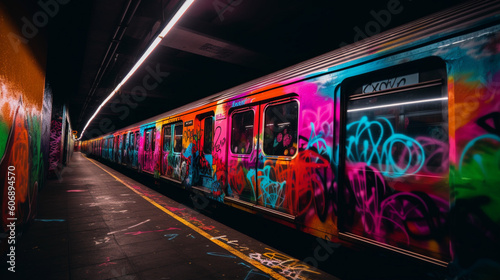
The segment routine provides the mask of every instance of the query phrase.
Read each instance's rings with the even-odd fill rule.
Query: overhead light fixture
[[[172,18],[166,25],[140,58],[131,69],[128,73],[122,80],[108,96],[99,106],[92,116],[88,121],[81,133],[79,138],[75,140],[80,140],[88,126],[97,115],[102,108],[128,80],[142,64],[158,45],[192,4],[195,0],[186,0]]]

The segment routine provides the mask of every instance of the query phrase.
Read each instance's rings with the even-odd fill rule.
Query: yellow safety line
[[[133,191],[152,204],[167,214],[171,216],[180,222],[189,227],[204,237],[238,257],[243,260],[251,264],[255,267],[274,278],[275,279],[286,280],[286,278],[282,276],[278,273],[268,267],[265,266],[259,262],[252,259],[246,255],[242,253],[236,249],[217,239],[214,239],[214,237],[187,221],[170,211],[151,199],[145,196],[141,193],[117,177],[100,166],[92,160],[86,157],[84,157],[92,163],[110,175],[118,181]]]

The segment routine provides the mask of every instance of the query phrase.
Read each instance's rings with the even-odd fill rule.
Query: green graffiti
[[[27,117],[26,121],[30,137],[30,154],[31,158],[30,159],[31,163],[30,182],[30,187],[33,187],[36,182],[40,181],[41,176],[43,176],[43,171],[41,168],[39,163],[44,159],[41,152],[41,122],[37,115],[31,117]]]
[[[498,146],[500,142],[500,137],[490,134],[479,137],[471,141],[465,148],[461,157],[456,184],[457,184],[455,195],[455,199],[468,199],[476,197],[487,197],[489,200],[480,207],[493,221],[500,222],[500,154],[500,150]]]
[[[6,123],[0,117],[0,158],[2,158],[5,152],[5,150],[9,133],[9,129]]]

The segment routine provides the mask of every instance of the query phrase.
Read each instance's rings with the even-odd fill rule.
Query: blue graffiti
[[[168,237],[168,240],[172,240],[176,238],[179,234],[166,234],[163,236]]]
[[[414,139],[403,134],[395,132],[389,120],[383,117],[378,117],[378,121],[369,121],[367,117],[363,116],[360,120],[348,124],[346,128],[347,133],[346,154],[347,159],[351,162],[364,162],[369,166],[379,163],[382,175],[393,178],[417,173],[424,166],[425,158],[425,153],[424,149],[420,143]]]
[[[257,181],[261,189],[261,195],[257,198],[262,199],[264,206],[268,206],[273,208],[280,207],[285,200],[285,189],[286,181],[281,182],[273,181],[270,176],[271,166],[264,166],[264,169],[259,169],[257,174],[261,174],[256,177]],[[251,184],[252,189],[256,189],[253,183],[252,177],[256,176],[256,172],[252,169],[247,172],[247,177]]]
[[[462,168],[464,160],[466,156],[466,155],[469,151],[478,141],[486,139],[491,139],[500,142],[500,137],[494,134],[486,134],[478,137],[469,142],[465,147],[463,152],[460,158],[459,167],[459,171],[462,172]],[[484,168],[482,160],[482,156],[478,154],[476,154],[472,156],[475,162],[476,161],[480,166],[484,174],[486,174],[486,172]]]
[[[236,258],[236,256],[231,255],[222,253],[214,252],[207,252],[208,255],[216,256],[221,257],[232,258]]]
[[[63,222],[66,220],[64,219],[35,219],[35,221],[46,222]]]
[[[193,143],[190,143],[188,147],[187,148],[184,153],[184,157],[188,158],[192,156],[192,151]]]
[[[321,131],[317,134],[316,135],[314,123],[312,121],[310,125],[311,127],[311,132],[306,149],[310,149],[316,146],[317,151],[320,155],[324,156],[326,155],[330,161],[333,160],[333,148],[329,147],[324,138],[325,134],[324,131]]]
[[[269,279],[269,275],[264,274],[256,270],[255,270],[250,266],[242,262],[241,262],[237,264],[245,266],[248,268],[250,268],[250,269],[245,277],[245,279],[243,280],[248,280],[252,278],[253,278],[254,275],[266,277],[264,278]]]

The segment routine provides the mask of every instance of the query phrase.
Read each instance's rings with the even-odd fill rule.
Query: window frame
[[[230,126],[229,128],[230,132],[230,137],[229,150],[231,154],[231,155],[239,157],[247,157],[251,155],[254,150],[254,142],[255,128],[259,125],[255,123],[256,110],[255,109],[250,107],[246,107],[232,112],[230,118]],[[252,122],[253,126],[252,131],[250,147],[252,149],[247,153],[235,153],[233,150],[233,132],[234,116],[237,115],[246,113],[251,111],[252,115]]]
[[[274,158],[293,159],[298,155],[299,151],[299,140],[300,118],[300,104],[299,100],[295,98],[290,99],[282,100],[266,104],[262,111],[262,126],[261,139],[261,147],[260,149],[265,156],[270,158]],[[265,150],[266,121],[267,111],[270,107],[282,105],[289,103],[293,103],[294,101],[297,105],[297,125],[295,133],[296,138],[296,142],[291,143],[296,143],[297,147],[295,153],[292,155],[281,155],[267,154]]]
[[[135,150],[132,148],[135,148],[135,133],[133,132],[129,132],[128,135],[128,144],[127,149],[130,150]]]
[[[171,130],[172,124],[164,124],[162,128],[162,153],[173,151],[172,134],[172,128]],[[165,132],[168,129],[170,129],[170,132],[168,136],[170,138],[169,145],[168,149],[165,149],[165,136],[167,136]]]
[[[156,127],[152,127],[154,128],[151,128],[151,150],[154,154],[155,153],[156,145]]]
[[[204,118],[204,123],[203,132],[204,130],[203,137],[203,153],[206,155],[211,155],[213,152],[213,144],[214,128],[215,120],[213,115],[212,115]],[[211,133],[210,131],[209,137],[207,137],[207,120],[210,119],[211,129]],[[209,144],[209,150],[207,150],[207,144]],[[209,143],[207,143],[207,138],[210,138],[209,139]]]
[[[135,136],[134,141],[135,139],[134,146],[134,151],[138,152],[140,147],[140,131],[135,131]]]
[[[183,134],[183,129],[184,127],[183,122],[179,122],[174,124],[173,135],[173,153],[177,154],[181,154],[182,152],[183,146],[182,148]],[[177,147],[178,147],[176,144],[177,139],[175,138],[177,137],[176,130],[179,126],[181,129],[180,139],[180,143],[179,148],[180,146],[180,151],[177,151]]]
[[[350,112],[362,111],[361,109],[375,112],[377,106],[385,106],[383,108],[390,108],[392,103],[388,104],[381,104],[369,107],[353,108],[349,104],[356,101],[374,98],[381,98],[406,94],[421,90],[429,90],[439,86],[440,94],[438,98],[449,98],[447,87],[449,74],[447,70],[445,61],[437,57],[429,57],[390,67],[383,68],[347,78],[339,84],[342,101],[342,121],[340,143],[341,147],[344,147],[342,153],[342,158],[339,163],[345,171],[348,159],[346,146],[348,142],[347,126],[350,120],[349,115]],[[419,75],[419,82],[411,84],[367,93],[360,93],[358,90],[368,82],[375,81],[395,79],[406,75],[410,75],[415,73]],[[450,143],[449,132],[449,113],[448,100],[442,100],[445,104],[441,109],[440,113],[443,118],[442,123],[446,124],[446,140],[448,144]],[[395,133],[405,135],[411,135],[414,130],[400,132],[401,122],[395,118],[395,124],[390,123],[394,128]],[[414,104],[402,104],[407,102],[422,101],[418,99],[417,100],[394,103],[394,105],[405,106]],[[378,167],[380,163],[372,162],[371,164]],[[391,180],[398,180],[399,177],[391,177]],[[415,115],[415,111],[411,111],[409,115]],[[414,176],[414,174],[406,174],[402,176]],[[381,118],[386,118],[383,116],[378,116],[374,119]],[[431,100],[435,98],[430,98],[426,100]],[[424,135],[416,135],[419,137]]]
[[[125,151],[126,151],[126,142],[127,136],[126,138],[127,133],[123,133],[121,136],[122,141],[121,142],[121,153],[123,157]],[[122,157],[122,162],[123,160],[123,159]]]
[[[152,129],[148,128],[144,130],[144,138],[143,149],[144,153],[152,151],[151,148],[151,138],[150,140],[151,134],[151,130]],[[148,148],[150,149],[147,149]]]

